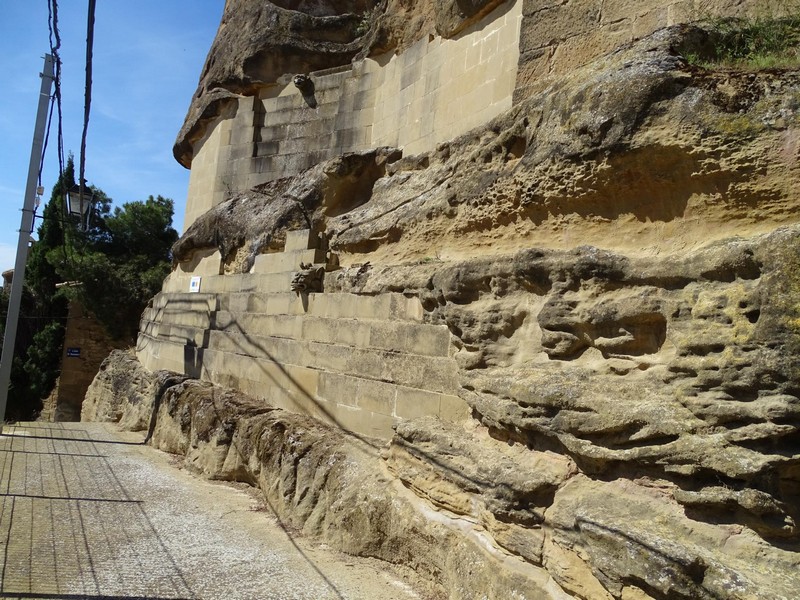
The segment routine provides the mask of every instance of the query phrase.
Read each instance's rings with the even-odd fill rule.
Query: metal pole
[[[51,90],[54,79],[54,58],[48,54],[44,58],[44,65],[37,115],[33,138],[27,183],[22,212],[15,266],[9,299],[8,310],[0,366],[0,414],[3,418],[0,422],[0,434],[4,423],[17,328],[19,312],[24,284],[29,241],[33,223],[33,214],[38,175],[44,140],[44,135]]]

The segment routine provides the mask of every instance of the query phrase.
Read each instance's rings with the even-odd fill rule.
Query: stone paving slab
[[[0,438],[0,598],[135,600],[267,599],[284,600],[402,600],[421,597],[394,572],[385,571],[383,563],[344,557],[292,535],[258,504],[253,494],[231,486],[201,480],[171,465],[169,456],[141,444],[142,434],[119,433],[111,425],[92,423],[31,423],[5,427]]]

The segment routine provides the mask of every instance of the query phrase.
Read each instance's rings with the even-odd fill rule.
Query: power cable
[[[61,207],[62,241],[62,247],[65,264],[72,270],[71,250],[67,241],[67,228],[63,226],[69,220],[68,199],[69,190],[63,176],[65,171],[65,161],[63,127],[62,96],[62,73],[61,69],[62,63],[59,52],[61,45],[58,17],[58,0],[48,0],[48,16],[49,38],[51,50],[51,54],[54,58],[55,67],[54,90],[54,98],[58,116],[57,147],[59,170],[59,180],[61,184],[61,193],[62,203]]]
[[[83,215],[84,190],[85,160],[86,140],[90,115],[92,80],[92,69],[93,47],[95,16],[95,8],[96,0],[89,0],[88,6],[87,27],[86,62],[85,98],[83,127],[80,152],[79,184],[80,204],[80,214]],[[91,207],[88,207],[87,214],[90,213]]]
[[[54,96],[57,109],[58,120],[57,149],[59,168],[59,179],[64,171],[63,117],[62,112],[61,77],[61,68],[62,64],[59,51],[61,46],[60,32],[58,26],[58,5],[57,0],[48,0],[48,15],[49,37],[51,54],[54,59],[55,72],[54,85]],[[64,188],[62,191],[65,197],[66,190]]]
[[[38,172],[38,186],[42,188],[42,175],[50,134],[55,105],[55,101],[54,97],[51,97],[51,101],[44,140],[43,147]]]

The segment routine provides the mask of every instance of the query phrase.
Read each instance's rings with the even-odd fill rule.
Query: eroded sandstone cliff
[[[299,174],[235,194],[194,222],[173,249],[177,268],[219,251],[221,273],[245,278],[258,258],[282,249],[291,230],[309,229],[324,240],[327,265],[323,293],[378,298],[395,294],[420,301],[422,322],[450,331],[449,361],[455,364],[457,394],[471,410],[466,421],[398,417],[388,445],[270,407],[264,402],[206,382],[147,371],[123,353],[110,357],[86,401],[86,418],[114,418],[141,430],[153,424],[153,442],[209,476],[258,484],[280,517],[348,552],[409,564],[436,583],[449,598],[794,598],[800,588],[800,432],[798,155],[800,151],[800,73],[787,70],[755,71],[711,70],[689,65],[684,56],[707,52],[710,34],[698,26],[677,25],[614,47],[610,52],[574,69],[560,69],[555,49],[551,73],[530,81],[531,54],[523,52],[516,104],[502,116],[427,153],[406,157],[400,148],[379,148],[334,158]],[[228,6],[217,44],[246,42],[224,69],[213,65],[221,46],[213,49],[175,154],[190,162],[192,140],[212,112],[215,94],[247,93],[285,72],[324,67],[364,52],[403,48],[421,32],[452,36],[497,5],[492,2],[387,2],[340,2],[260,3],[257,16]],[[209,308],[206,326],[189,348],[196,373],[209,380],[212,363],[196,365],[213,327],[243,326],[229,307],[226,324]],[[581,3],[525,3],[525,41],[542,33],[532,15],[554,12],[565,18]],[[266,46],[248,33],[256,25],[294,32],[291,39],[275,35]],[[397,383],[386,373],[372,378],[388,386]],[[241,298],[250,311],[259,298]],[[272,332],[286,344],[290,333]]]

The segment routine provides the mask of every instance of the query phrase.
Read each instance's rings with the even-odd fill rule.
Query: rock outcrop
[[[186,249],[217,246],[225,257],[246,243],[255,252],[271,250],[262,240],[274,229],[270,221],[260,222],[259,211],[291,206],[297,197],[309,213],[346,196],[350,203],[312,225],[325,233],[344,264],[361,262],[368,253],[371,263],[468,256],[477,248],[483,253],[508,254],[524,247],[572,248],[583,244],[627,252],[669,253],[703,246],[710,241],[767,232],[782,224],[792,223],[798,192],[798,113],[793,99],[800,89],[800,76],[795,72],[713,72],[689,66],[680,54],[702,50],[708,35],[696,28],[674,27],[623,48],[575,72],[554,79],[553,85],[520,103],[488,125],[440,146],[436,151],[398,161],[399,153],[347,155],[319,165],[299,176],[234,196],[197,221],[176,245],[176,258],[186,260]],[[223,214],[233,235],[207,224]],[[242,236],[239,232],[257,227],[261,236]],[[246,202],[249,210],[237,218],[236,207]],[[366,167],[378,155],[381,169]],[[332,181],[354,182],[351,191]]]
[[[160,324],[171,298],[151,308],[147,339],[175,337],[193,367],[182,374],[150,373],[124,354],[111,355],[88,397],[84,417],[120,420],[124,426],[151,430],[156,446],[186,456],[186,464],[209,476],[257,484],[281,518],[347,552],[405,563],[434,581],[448,598],[579,598],[584,599],[795,598],[800,587],[800,235],[800,74],[795,70],[710,70],[689,64],[685,57],[709,52],[710,34],[699,26],[675,25],[634,39],[596,38],[591,24],[628,31],[639,18],[617,22],[590,2],[523,3],[518,83],[511,109],[471,132],[412,157],[394,147],[345,154],[300,173],[236,193],[194,221],[173,249],[177,270],[218,255],[215,284],[199,300],[201,319]],[[251,14],[231,1],[176,148],[176,158],[189,165],[193,142],[228,94],[253,95],[285,75],[342,64],[359,55],[403,50],[426,34],[456,37],[503,2],[483,1],[308,2],[262,2]],[[273,408],[263,401],[186,376],[214,379],[202,352],[216,353],[217,365],[261,352],[245,375],[252,385],[279,386],[295,372],[316,383],[302,400],[322,403],[318,374],[333,371],[376,405],[397,386],[411,399],[430,375],[408,360],[418,378],[398,383],[375,363],[402,326],[407,333],[435,325],[450,341],[429,356],[407,344],[392,357],[444,365],[448,384],[426,399],[452,398],[469,406],[469,418],[384,414],[391,441],[378,441]],[[254,263],[285,248],[288,231],[307,228],[323,245],[292,250],[315,256],[312,267],[336,301],[367,297],[414,301],[419,321],[378,325],[382,315],[331,306],[314,314],[308,294],[291,306],[288,297],[257,295]],[[312,350],[299,348],[298,318],[319,327]],[[592,61],[568,57],[582,37],[595,43]],[[290,285],[277,266],[257,280]],[[573,35],[545,43],[549,32],[562,22]],[[343,355],[302,365],[303,357],[320,357],[326,351]],[[355,401],[339,409],[351,417],[364,407]],[[210,331],[228,346],[209,348]],[[338,330],[330,322],[338,314],[349,322]],[[214,294],[229,294],[219,309]],[[262,323],[256,336],[246,324]]]
[[[282,521],[349,553],[405,564],[435,582],[440,594],[450,598],[793,598],[797,585],[798,553],[769,543],[747,526],[710,523],[687,515],[673,497],[674,485],[645,476],[600,477],[586,474],[568,454],[497,439],[492,428],[476,425],[464,428],[429,418],[403,423],[387,449],[311,418],[275,409],[235,391],[163,372],[152,373],[130,362],[129,356],[119,350],[110,356],[90,390],[95,414],[113,413],[132,429],[144,429],[143,412],[155,411],[152,444],[166,451],[185,456],[185,465],[211,478],[241,481],[260,487],[266,500]],[[120,380],[149,391],[119,402]]]

